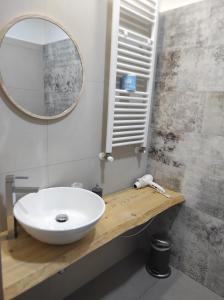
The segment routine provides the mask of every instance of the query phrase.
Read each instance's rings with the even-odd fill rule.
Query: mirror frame
[[[79,46],[78,45],[72,35],[57,21],[44,15],[34,14],[27,14],[29,15],[24,15],[15,18],[1,29],[0,30],[0,48],[1,46],[3,41],[9,29],[15,25],[17,23],[24,20],[32,18],[45,20],[50,22],[58,27],[66,33],[73,43],[77,50],[79,54],[82,68],[82,84],[80,92],[76,102],[67,109],[61,113],[54,116],[41,116],[33,113],[27,110],[16,102],[9,94],[7,90],[6,86],[2,78],[2,74],[0,69],[0,89],[5,97],[7,101],[8,101],[21,112],[30,117],[40,120],[47,120],[47,121],[60,119],[72,112],[79,102],[81,95],[83,91],[84,82],[85,74],[83,65],[83,61]]]

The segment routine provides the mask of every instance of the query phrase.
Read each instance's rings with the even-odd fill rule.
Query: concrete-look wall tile
[[[197,209],[188,206],[187,201],[186,204],[182,206],[181,210],[179,212],[178,217],[175,221],[173,225],[170,233],[174,236],[180,237],[180,233],[184,230],[186,231],[186,234],[190,234],[198,244],[200,247],[200,243],[202,243],[203,247],[206,252],[211,251],[209,252],[218,255],[216,256],[224,257],[223,251],[222,250],[224,246],[224,242],[222,238],[224,229],[224,222],[205,213],[201,212]]]
[[[213,253],[209,256],[208,262],[208,266],[209,266],[205,284],[206,284],[207,287],[223,297],[224,297],[224,279],[223,281],[224,275],[224,258],[218,257],[216,255],[215,257]]]
[[[210,136],[208,135],[203,135],[201,139],[201,155],[202,153],[204,157],[208,157],[210,158],[210,162],[207,163],[215,162],[220,163],[224,162],[224,154],[223,150],[224,144],[224,137],[221,136],[217,134],[217,135]]]
[[[152,144],[149,150],[149,157],[155,160],[164,164],[165,165],[177,167],[179,168],[183,166],[182,162],[181,161],[177,161],[176,153],[176,149],[180,141],[181,137],[178,133],[171,131],[165,131],[157,129],[153,131],[152,136]],[[173,158],[174,155],[174,160]]]
[[[224,92],[220,92],[222,93],[208,93],[206,98],[204,115],[203,122],[203,129],[202,131],[204,134],[211,135],[215,136],[216,135],[224,136]]]
[[[160,92],[158,91],[155,95],[154,106],[152,118],[152,126],[158,128],[168,131],[183,132],[197,132],[197,133],[201,132],[202,123],[203,119],[204,105],[206,99],[204,93],[188,92],[179,92],[175,91],[169,92]]]
[[[159,45],[159,58],[157,66],[156,83],[156,89],[152,121],[152,141],[149,153],[148,172],[153,174],[156,181],[165,186],[182,192],[186,201],[186,206],[182,208],[172,227],[171,234],[174,243],[172,261],[174,265],[193,278],[219,294],[223,297],[223,265],[224,191],[224,129],[223,125],[224,117],[224,73],[223,69],[224,57],[223,19],[224,5],[223,0],[205,0],[200,3],[177,9],[163,14],[160,28]]]
[[[189,275],[189,276],[203,284],[204,284],[207,272],[208,266],[207,257],[208,247],[206,227],[204,223],[203,216],[202,214],[198,214],[198,212],[184,205],[180,210],[178,216],[175,221],[170,233],[173,243],[172,261],[173,265],[181,269],[185,273]]]
[[[200,213],[199,211],[186,206],[183,206],[179,212],[179,214],[175,221],[170,233],[173,242],[172,259],[172,264],[180,269],[194,279],[200,282],[218,294],[223,296],[223,277],[224,267],[223,269],[224,256],[223,252],[224,244],[223,239],[224,223],[216,218],[212,218],[206,214]]]
[[[203,1],[196,4],[190,5],[167,12],[162,14],[162,19],[164,20],[160,24],[160,41],[161,41],[159,45],[160,49],[165,51],[169,48],[190,47],[194,46],[203,47],[207,46],[208,42],[208,37],[209,25],[207,21],[206,21],[210,14],[210,10],[211,4],[207,1]],[[168,30],[169,34],[165,34]],[[184,9],[185,13],[183,15],[183,10]],[[175,25],[178,24],[178,26]]]
[[[221,0],[210,0],[211,6],[210,14],[209,19],[209,31],[213,33],[209,35],[208,45],[213,45],[224,46],[223,36],[224,34],[224,18],[223,20],[224,10],[223,1]]]
[[[185,206],[180,211],[178,216],[175,221],[170,234],[173,241],[173,248],[172,261],[173,265],[180,269],[191,277],[210,288],[206,281],[207,273],[211,271],[208,262],[208,253],[212,253],[213,257],[223,257],[223,251],[224,245],[222,235],[223,237],[224,224],[221,220],[211,217],[211,215],[205,214],[200,211],[196,205],[196,209],[191,207]],[[218,211],[222,210],[213,202],[214,197],[209,199],[212,207],[214,206]],[[189,194],[183,189],[187,205],[191,204],[188,199]],[[192,178],[192,185],[195,186],[194,182],[198,182],[196,176]],[[161,173],[166,176],[166,171],[167,167],[161,169]],[[216,275],[216,281],[219,282],[221,273]],[[159,178],[165,178],[160,175],[157,170],[156,173]],[[195,197],[198,202],[199,196],[197,194],[191,197]],[[194,188],[194,192],[197,193],[199,189],[198,188]],[[202,203],[206,203],[204,200],[205,194],[202,198]],[[165,179],[165,183],[169,183],[169,179]],[[223,191],[218,195],[222,197]],[[213,183],[208,183],[207,181],[207,185],[211,184],[213,187]],[[157,169],[160,169],[157,163]],[[179,178],[176,175],[174,179]],[[193,168],[192,175],[195,171]],[[213,195],[216,193],[213,190]],[[161,179],[159,182],[162,183]],[[205,192],[206,190],[206,184],[205,187]]]
[[[215,258],[224,260],[224,255],[223,251],[224,247],[224,242],[223,238],[224,230],[224,221],[216,218],[211,217],[206,214],[202,214],[207,217],[207,221],[205,221],[206,225],[206,229],[208,242],[209,244],[209,254],[210,256]]]
[[[224,188],[223,187],[224,182],[223,177],[217,178],[207,177],[208,172],[204,171],[204,176],[192,176],[192,183],[192,187],[188,188],[185,186],[186,182],[183,183],[184,186],[183,191],[188,193],[186,197],[190,204],[201,211],[206,213],[210,215],[224,220],[223,197]],[[199,183],[194,185],[193,180],[199,180]],[[211,169],[215,168],[211,165]]]
[[[73,1],[67,0],[66,2],[58,0],[50,1],[52,0],[46,0],[46,14],[56,19],[72,34],[80,49],[81,55],[83,57],[84,73],[86,81],[99,82],[103,82],[104,78],[105,53],[106,41],[107,13],[107,7],[108,1],[90,0],[79,0]]]
[[[185,170],[185,174],[184,178],[182,182],[182,190],[189,204],[193,207],[195,207],[204,212],[210,215],[220,219],[224,220],[223,196],[224,190],[224,159],[222,150],[224,146],[224,142],[223,137],[205,137],[199,140],[200,146],[200,150],[197,152],[201,155],[196,157],[196,159],[192,161],[188,160],[187,167]]]
[[[224,209],[223,205],[224,185],[224,163],[221,164],[217,163],[219,164],[214,164],[208,167],[209,171],[208,170],[207,176],[203,177],[200,181],[201,185],[199,187],[199,195],[198,200],[196,206],[199,210],[204,212],[210,215],[220,219],[224,221]]]
[[[70,39],[64,40],[45,45],[42,47],[43,53],[43,65],[42,74],[44,78],[44,103],[46,107],[45,115],[53,116],[65,111],[77,102],[79,96],[82,88],[83,80],[83,71],[80,56],[74,44]]]
[[[170,91],[174,90],[177,83],[177,75],[179,70],[180,64],[180,58],[181,52],[178,48],[178,50],[171,50],[168,52],[159,52],[158,54],[156,75],[155,82],[156,91]]]
[[[160,3],[160,11],[163,12],[168,12],[168,11],[177,9],[181,7],[185,9],[186,9],[193,4],[199,3],[203,1],[204,0],[161,0]]]
[[[198,83],[198,91],[211,92],[223,92],[224,90],[224,70],[222,66],[223,66],[224,62],[224,46],[219,44],[220,45],[212,45],[203,50],[203,54],[198,57],[197,69],[199,72],[196,78],[192,72],[192,75],[195,81],[196,79]]]
[[[155,182],[159,182],[159,184],[163,186],[172,190],[179,191],[183,190],[182,189],[182,183],[184,176],[185,168],[179,168],[175,167],[172,165],[166,165],[161,162],[156,161],[152,159],[150,159],[148,164],[147,167],[147,173],[152,174],[153,177]]]
[[[183,91],[187,92],[192,91],[197,91],[199,86],[198,80],[203,80],[204,76],[207,76],[205,69],[204,63],[208,54],[206,49],[200,47],[180,48],[173,49],[168,49],[160,53],[157,65],[156,84],[156,90],[160,89],[162,91]]]
[[[198,244],[191,235],[184,234],[184,239],[177,236],[172,238],[173,244],[173,248],[171,258],[171,264],[175,267],[183,272],[195,280],[202,284],[205,284],[205,280],[208,268],[207,253],[206,249],[203,248],[203,245],[199,246]]]
[[[154,129],[152,133],[152,144],[149,150],[149,157],[153,160],[163,164],[163,167],[168,166],[180,169],[184,169],[185,167],[189,168],[189,165],[194,165],[198,154],[201,149],[201,136],[197,134],[191,133],[187,133],[183,134],[182,132],[170,131],[165,131],[157,129]],[[161,172],[161,180],[163,176]]]

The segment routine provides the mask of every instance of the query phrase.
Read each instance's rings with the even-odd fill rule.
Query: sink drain
[[[60,214],[58,215],[57,215],[55,219],[56,219],[57,222],[62,223],[68,221],[69,217],[68,219],[68,215],[64,214]]]

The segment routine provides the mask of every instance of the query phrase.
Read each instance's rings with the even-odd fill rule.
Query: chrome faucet
[[[6,202],[7,222],[8,239],[14,239],[18,236],[17,230],[17,226],[16,221],[14,217],[13,210],[13,208],[17,200],[16,196],[18,193],[22,194],[26,194],[38,192],[39,188],[37,187],[16,187],[15,184],[15,180],[18,179],[24,180],[29,178],[26,176],[19,176],[17,177],[13,175],[7,175],[5,179],[5,188]]]

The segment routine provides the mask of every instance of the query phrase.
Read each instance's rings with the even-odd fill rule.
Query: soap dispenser
[[[96,186],[92,188],[92,192],[100,196],[101,198],[103,194],[103,189],[97,184]]]

